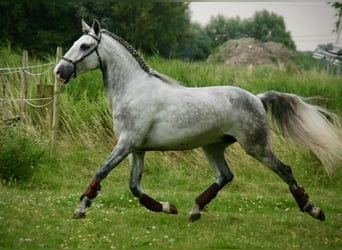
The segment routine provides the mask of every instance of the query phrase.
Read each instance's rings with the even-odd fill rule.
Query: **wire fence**
[[[52,62],[48,63],[31,66],[21,67],[15,67],[11,68],[11,67],[4,68],[0,68],[0,73],[3,75],[13,74],[21,72],[23,72],[29,75],[43,75],[49,72],[51,69],[55,64],[55,62]],[[34,73],[29,71],[29,69],[35,69],[45,67],[45,66],[49,66],[51,67],[47,70],[43,72]]]
[[[54,98],[52,97],[48,97],[46,98],[31,98],[27,99],[23,98],[14,98],[8,99],[4,98],[0,98],[0,101],[4,103],[15,102],[20,102],[22,101],[35,108],[43,108],[51,104],[52,103]],[[33,104],[32,101],[44,101],[42,100],[47,100],[48,102],[46,104],[40,105]]]
[[[57,61],[28,66],[28,54],[27,49],[23,51],[22,67],[0,67],[0,86],[2,94],[0,100],[2,115],[2,122],[6,125],[14,125],[20,121],[30,121],[30,123],[40,125],[47,125],[47,128],[51,130],[51,143],[50,151],[51,157],[56,157],[59,123],[59,110],[60,88],[60,84],[56,79],[52,80],[50,77],[52,72],[52,68],[56,65],[62,56],[62,48],[57,46],[56,55],[56,60]],[[36,88],[36,96],[31,98],[27,97],[29,92],[32,96],[32,86],[28,86],[28,77],[34,77],[34,82],[51,82],[51,84],[34,84]],[[27,105],[37,110],[32,113],[32,109],[31,108],[29,117],[27,111]],[[9,92],[6,88],[6,84],[12,81],[16,83],[10,85]],[[33,120],[37,118],[37,122]],[[44,75],[48,76],[45,79]],[[10,94],[6,93],[7,90]]]
[[[5,121],[12,118],[6,117],[6,114],[10,113],[9,110],[11,110],[11,104],[15,102],[23,103],[23,115],[26,116],[26,107],[27,105],[34,108],[42,108],[51,107],[54,100],[53,91],[49,91],[51,96],[47,96],[30,98],[27,97],[27,76],[41,76],[49,74],[52,70],[56,63],[54,62],[46,63],[28,66],[29,65],[24,65],[20,67],[0,67],[0,83],[2,86],[2,98],[0,98],[0,102],[2,105],[2,120]],[[23,97],[8,97],[6,91],[6,85],[4,75],[9,75],[16,74],[21,72],[23,75],[22,79],[23,85]],[[23,62],[27,61],[28,57],[27,52],[24,51],[23,56]],[[6,78],[8,82],[12,79],[9,80]],[[51,87],[54,85],[48,85]],[[18,79],[15,80],[18,81]]]

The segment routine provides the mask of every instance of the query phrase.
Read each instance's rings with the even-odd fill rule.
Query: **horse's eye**
[[[86,44],[81,44],[80,49],[82,50],[86,50],[90,48],[90,45]]]

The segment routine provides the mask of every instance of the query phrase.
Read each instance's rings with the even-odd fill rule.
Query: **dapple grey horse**
[[[254,95],[240,88],[229,86],[194,88],[185,87],[176,81],[149,68],[133,47],[121,38],[101,28],[99,22],[95,19],[91,28],[82,20],[83,34],[67,52],[55,68],[55,77],[66,84],[73,77],[85,72],[99,68],[102,72],[105,90],[113,115],[114,131],[118,138],[118,142],[108,157],[99,168],[81,197],[81,201],[74,213],[74,218],[86,217],[86,210],[100,189],[100,182],[123,160],[128,156],[131,168],[130,189],[143,205],[152,211],[176,214],[178,210],[170,202],[158,202],[143,191],[141,184],[145,152],[153,150],[186,150],[201,147],[214,171],[217,180],[197,197],[189,215],[189,221],[193,222],[201,217],[201,212],[204,208],[228,182],[232,181],[233,175],[226,162],[223,151],[230,145],[237,141],[247,153],[268,167],[287,183],[301,211],[309,213],[313,217],[323,221],[325,216],[322,210],[310,202],[308,194],[297,184],[290,167],[281,162],[272,152],[270,142],[270,130],[266,110],[270,109],[275,121],[283,135],[309,147],[320,159],[325,166],[330,166],[341,160],[341,143],[339,130],[325,115],[335,118],[331,113],[319,107],[307,104],[299,96],[271,91],[262,94]]]

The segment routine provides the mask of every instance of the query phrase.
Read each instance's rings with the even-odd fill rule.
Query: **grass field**
[[[280,159],[291,166],[298,181],[310,195],[310,200],[326,212],[326,222],[321,222],[300,211],[285,184],[269,170],[244,153],[236,143],[226,151],[226,157],[235,177],[232,183],[223,189],[210,204],[200,220],[188,225],[188,214],[197,195],[213,182],[215,177],[200,150],[180,152],[151,152],[147,154],[143,182],[145,192],[158,200],[173,202],[177,207],[180,214],[172,215],[151,212],[142,207],[128,189],[129,169],[127,159],[102,182],[102,189],[88,211],[87,218],[80,220],[71,219],[73,211],[78,204],[79,197],[97,169],[116,143],[111,128],[111,116],[104,98],[99,72],[93,72],[74,80],[62,87],[60,141],[58,145],[58,156],[54,159],[48,158],[40,165],[32,179],[26,182],[2,181],[0,185],[0,249],[36,249],[40,248],[61,249],[228,249],[243,248],[296,249],[342,249],[342,198],[341,194],[342,166],[337,166],[335,173],[330,179],[320,164],[307,150],[287,142],[272,131],[273,150]],[[329,98],[329,108],[338,114],[342,114],[342,78],[315,71],[307,71],[291,67],[228,68],[212,64],[184,62],[152,58],[147,61],[153,68],[191,86],[223,85],[227,84],[240,86],[256,94],[270,89],[307,96],[323,95]],[[41,138],[49,152],[49,127],[28,122],[29,132]]]

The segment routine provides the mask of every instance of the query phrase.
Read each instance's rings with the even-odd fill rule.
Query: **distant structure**
[[[338,28],[336,40],[335,44],[331,44],[331,46],[327,46],[325,49],[319,48],[314,51],[313,56],[316,60],[317,59],[324,61],[327,61],[337,66],[342,66],[342,43],[341,39],[342,25],[342,15],[340,15],[339,27]]]

